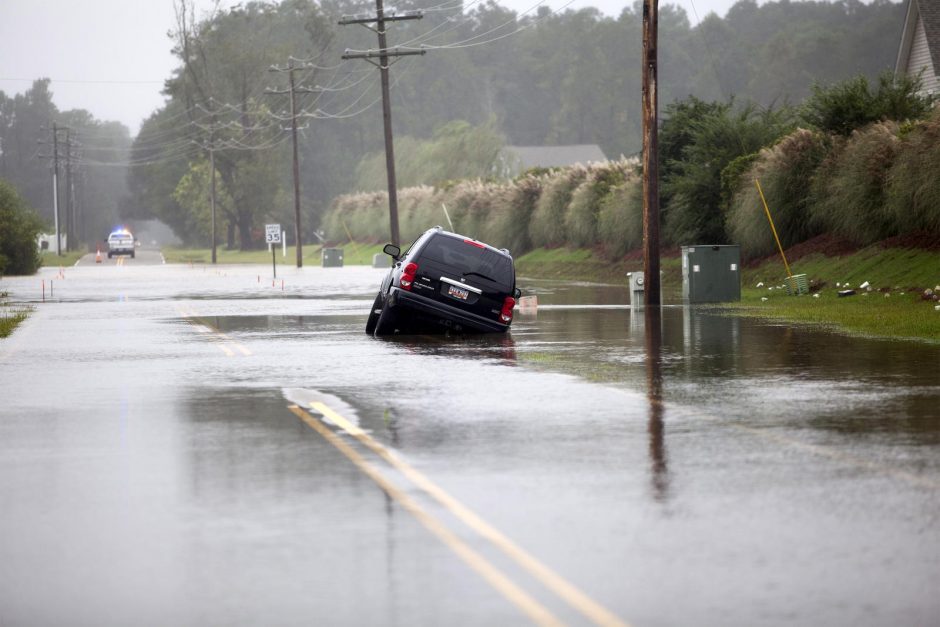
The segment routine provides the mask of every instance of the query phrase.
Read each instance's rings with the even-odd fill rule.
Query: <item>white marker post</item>
[[[265,226],[266,242],[268,243],[272,253],[272,261],[273,275],[276,279],[276,254],[274,244],[278,244],[281,243],[281,229],[280,224],[266,224]]]

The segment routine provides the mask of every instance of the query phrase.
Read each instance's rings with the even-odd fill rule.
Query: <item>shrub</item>
[[[866,77],[860,76],[826,87],[817,84],[813,86],[813,93],[802,106],[801,117],[808,124],[823,131],[847,136],[853,131],[864,127],[871,123],[886,119],[901,121],[923,117],[930,111],[933,101],[932,97],[920,95],[922,82],[920,77],[901,76],[896,78],[892,72],[888,71],[879,75],[877,88],[873,91]]]
[[[727,222],[727,229],[732,241],[741,245],[743,256],[747,258],[769,254],[776,250],[773,235],[754,181],[759,179],[783,247],[788,247],[818,234],[818,224],[810,219],[810,197],[807,186],[825,156],[829,143],[826,136],[803,129],[798,129],[785,137],[771,148],[762,150],[743,174],[734,172],[736,164],[732,163],[722,175],[723,181],[736,190],[731,199]],[[748,159],[741,159],[740,163],[747,163]]]
[[[42,221],[33,211],[26,206],[14,188],[0,179],[0,274],[27,275],[35,273],[41,265],[37,242],[38,236],[42,229]]]
[[[893,121],[874,124],[853,133],[840,149],[835,150],[819,170],[812,191],[811,216],[824,230],[861,244],[867,244],[895,235],[898,230],[897,223],[885,207],[887,176],[899,147],[898,126]]]
[[[756,152],[791,130],[791,112],[786,109],[759,109],[754,106],[735,107],[732,101],[725,105],[702,111],[703,117],[691,120],[688,141],[682,151],[683,158],[681,162],[671,164],[670,175],[662,181],[663,193],[669,199],[663,210],[665,239],[675,244],[722,244],[728,241],[725,225],[728,206],[722,190],[722,172],[739,158]]]

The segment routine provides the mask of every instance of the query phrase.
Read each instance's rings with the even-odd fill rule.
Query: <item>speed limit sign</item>
[[[281,228],[280,224],[265,224],[266,243],[272,244],[276,244],[281,242]]]

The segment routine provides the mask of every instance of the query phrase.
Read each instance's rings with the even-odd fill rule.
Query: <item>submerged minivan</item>
[[[420,236],[404,254],[397,245],[387,244],[383,251],[393,258],[393,266],[382,282],[367,320],[366,333],[377,336],[406,332],[436,332],[448,331],[472,333],[490,332],[505,333],[513,321],[513,310],[520,293],[515,284],[515,273],[513,260],[509,252],[458,234],[445,231],[440,226],[430,229]]]

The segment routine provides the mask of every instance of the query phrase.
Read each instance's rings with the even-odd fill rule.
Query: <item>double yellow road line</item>
[[[253,354],[249,349],[242,344],[234,340],[214,326],[203,319],[195,312],[179,307],[180,315],[189,322],[199,331],[205,334],[211,339],[213,344],[221,350],[227,357],[235,357],[239,353],[245,356],[249,356]]]
[[[566,603],[595,625],[627,627],[625,622],[545,565],[428,478],[344,417],[322,402],[311,402],[309,408],[352,437],[399,472],[413,484],[436,501],[479,536],[488,542]],[[290,405],[290,410],[331,444],[343,453],[346,457],[495,589],[538,625],[556,626],[565,624],[543,605],[523,590],[506,575],[382,474],[349,444],[309,411],[297,405]]]

